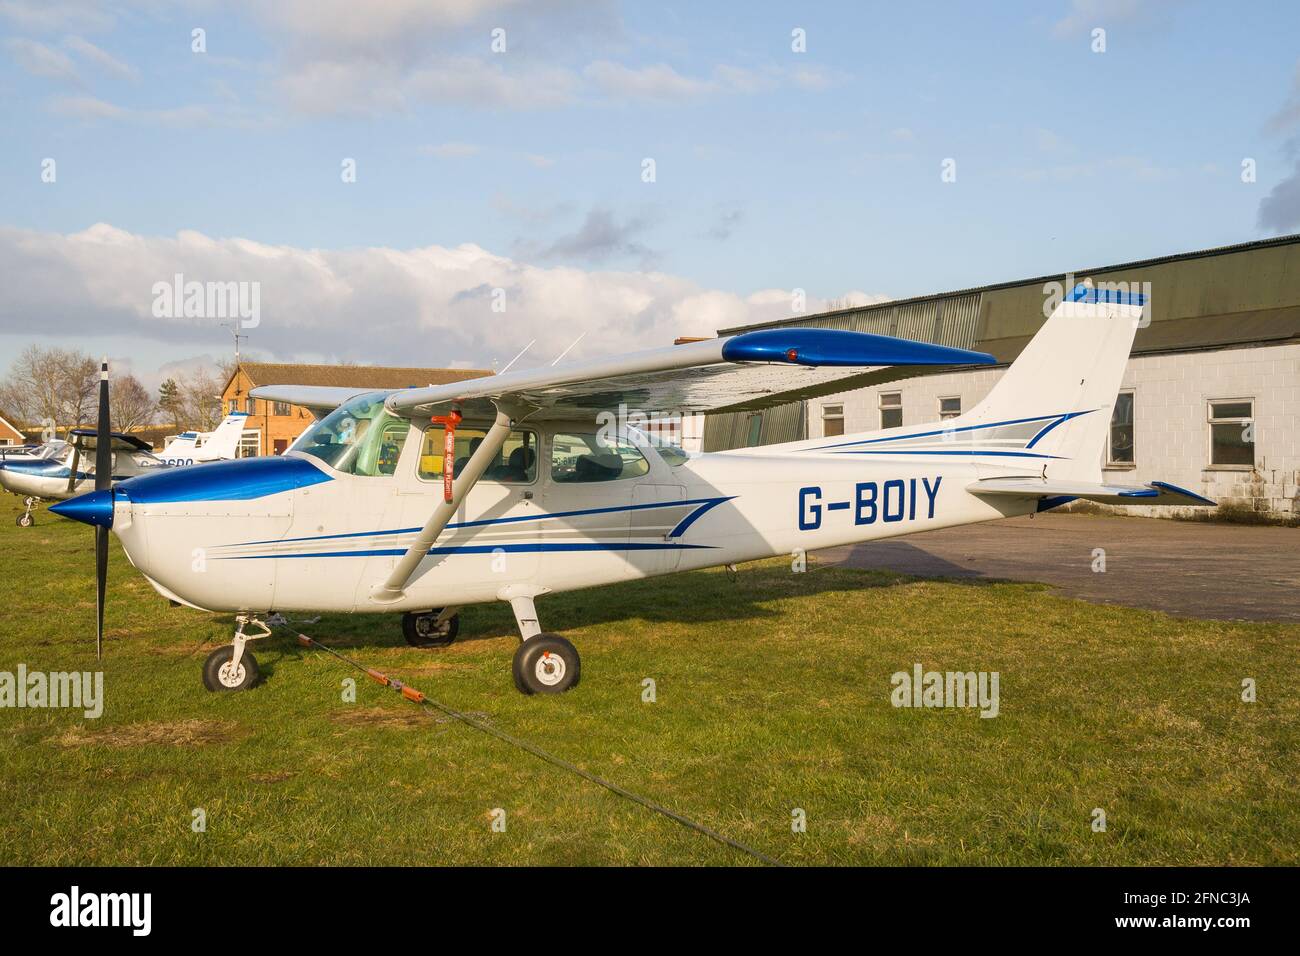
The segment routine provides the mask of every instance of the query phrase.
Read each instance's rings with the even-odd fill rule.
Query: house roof
[[[357,365],[325,365],[242,362],[240,367],[254,386],[279,385],[311,385],[387,389],[418,387],[449,383],[493,374],[490,370],[482,369],[395,367]],[[231,387],[228,379],[223,394]]]

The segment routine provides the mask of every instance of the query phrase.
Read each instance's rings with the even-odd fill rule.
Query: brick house
[[[242,362],[231,375],[222,392],[222,412],[241,411],[249,414],[242,449],[243,455],[270,455],[283,453],[313,420],[312,413],[301,407],[250,399],[247,394],[253,387],[271,385],[309,385],[385,389],[417,387],[460,381],[492,374],[490,370],[468,369],[389,367],[352,365],[312,365]]]
[[[0,416],[0,446],[21,445],[25,444],[26,440],[21,430],[1,415]]]

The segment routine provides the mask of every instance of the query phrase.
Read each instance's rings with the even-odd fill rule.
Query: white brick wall
[[[1105,479],[1131,485],[1162,479],[1225,504],[1286,517],[1300,515],[1300,343],[1240,348],[1131,357],[1122,386],[1134,389],[1135,468],[1106,470]],[[968,411],[984,398],[1003,372],[1002,368],[923,377],[808,401],[808,436],[822,436],[821,406],[828,404],[843,404],[846,434],[880,428],[879,392],[902,392],[904,427],[939,421],[939,397],[961,395],[963,411]],[[1209,464],[1208,402],[1213,399],[1252,399],[1255,418],[1255,469],[1243,471],[1212,469]],[[1131,507],[1117,510],[1129,513],[1170,516],[1176,509]]]

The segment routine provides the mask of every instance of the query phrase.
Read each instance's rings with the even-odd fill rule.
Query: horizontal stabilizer
[[[977,481],[966,486],[969,492],[980,495],[1005,495],[1023,497],[1060,498],[1051,507],[1076,499],[1084,499],[1112,505],[1156,505],[1215,506],[1217,502],[1165,482],[1155,481],[1143,486],[1128,486],[1068,480],[1028,478],[1015,478],[994,478]]]

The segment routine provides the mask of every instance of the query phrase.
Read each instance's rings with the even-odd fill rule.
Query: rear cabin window
[[[611,439],[599,438],[594,434],[557,434],[552,438],[551,459],[551,478],[558,483],[584,483],[610,481],[644,476],[649,470],[649,463],[635,445],[621,438]]]
[[[484,472],[481,480],[509,483],[530,483],[537,477],[537,434],[531,431],[520,430],[510,432],[501,450]],[[443,427],[435,425],[425,429],[418,468],[419,478],[429,480],[441,480],[443,475],[445,431]],[[455,429],[455,460],[453,464],[453,478],[461,475],[471,456],[479,447],[486,436],[486,429],[462,426]]]

